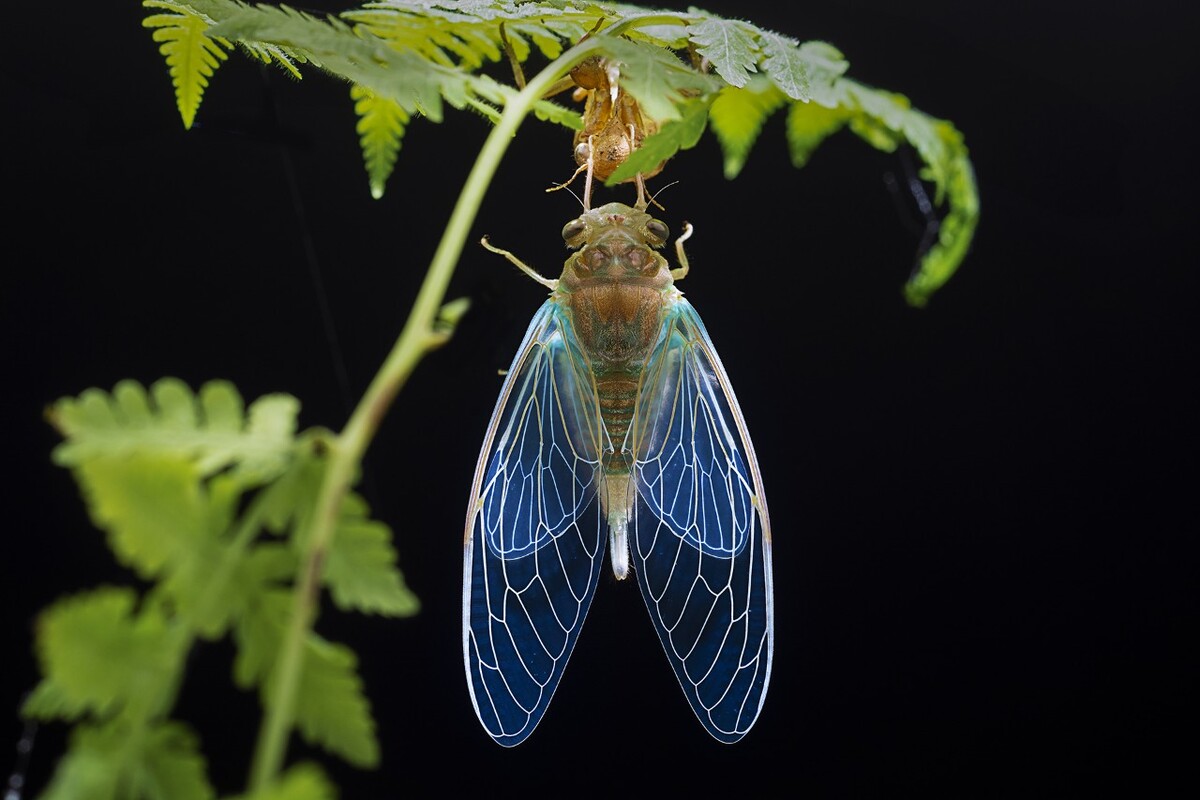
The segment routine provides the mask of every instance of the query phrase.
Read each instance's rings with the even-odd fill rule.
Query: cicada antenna
[[[662,211],[666,211],[665,207],[655,199],[666,189],[679,183],[681,181],[674,181],[662,187],[649,197],[648,201],[646,201],[646,205],[639,206],[639,210],[644,210],[649,205],[653,205]]]

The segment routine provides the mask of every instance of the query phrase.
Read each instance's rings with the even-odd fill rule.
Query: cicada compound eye
[[[656,219],[652,219],[646,223],[646,231],[654,241],[651,243],[657,246],[664,244],[669,236],[669,230],[666,224]]]
[[[580,238],[584,233],[586,229],[586,225],[582,219],[576,219],[567,223],[562,230],[562,236],[565,242],[572,247],[578,247],[580,243]]]

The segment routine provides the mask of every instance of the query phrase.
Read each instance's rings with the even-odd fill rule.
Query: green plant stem
[[[357,467],[394,397],[399,392],[423,356],[446,341],[446,333],[434,329],[446,290],[487,188],[509,144],[536,101],[567,71],[602,44],[598,36],[576,44],[540,71],[505,107],[499,121],[487,138],[464,185],[401,334],[332,447],[307,541],[307,549],[298,568],[289,623],[276,664],[276,673],[256,747],[249,783],[252,793],[267,789],[282,768],[288,735],[294,725],[296,692],[302,676],[304,643],[315,622],[323,567],[334,535],[342,501],[352,483]]]

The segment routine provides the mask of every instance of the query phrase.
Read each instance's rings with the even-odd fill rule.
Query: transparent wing
[[[466,524],[463,623],[464,660],[473,703],[483,727],[500,745],[513,746],[524,740],[539,722],[557,686],[592,599],[603,554],[604,541],[596,494],[596,473],[604,435],[590,369],[560,308],[549,299],[534,317],[504,383],[477,464]]]
[[[756,721],[769,683],[773,643],[773,610],[769,520],[755,454],[728,377],[694,308],[680,297],[668,309],[663,331],[645,369],[629,446],[635,456],[638,493],[632,548],[639,584],[656,629],[687,698],[705,728],[721,742],[737,742]]]

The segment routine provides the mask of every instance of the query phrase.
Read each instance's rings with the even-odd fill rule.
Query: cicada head
[[[616,284],[665,290],[672,282],[668,261],[656,251],[664,245],[669,235],[667,226],[644,211],[615,202],[586,212],[563,227],[562,235],[568,247],[578,250],[566,262],[562,276],[563,290],[571,291],[594,284]]]

